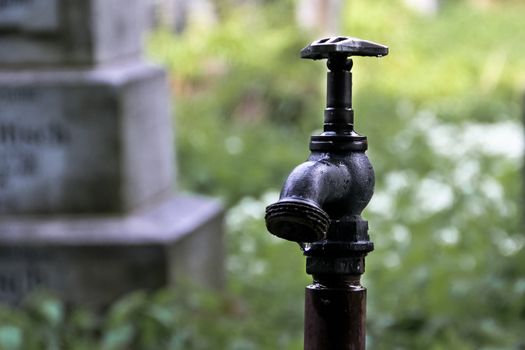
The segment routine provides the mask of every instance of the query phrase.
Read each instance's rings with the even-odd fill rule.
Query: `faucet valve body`
[[[324,247],[334,241],[341,242],[344,246],[353,247],[370,251],[374,248],[367,235],[367,223],[360,216],[362,211],[371,199],[374,183],[374,171],[365,153],[367,149],[367,138],[354,131],[354,112],[352,108],[352,70],[353,63],[349,56],[384,56],[388,54],[388,47],[361,39],[340,36],[315,41],[301,51],[301,57],[308,59],[327,59],[327,93],[323,132],[319,135],[312,136],[310,142],[311,154],[307,161],[294,169],[283,186],[279,201],[267,207],[265,218],[268,230],[276,236],[303,244],[308,243],[305,255],[315,254],[316,249],[321,243]]]
[[[352,61],[349,56],[384,56],[388,54],[388,47],[361,39],[339,36],[315,41],[301,51],[301,58],[312,59],[327,59],[327,94],[323,132],[310,138],[310,157],[291,172],[282,189],[279,201],[266,207],[266,227],[273,235],[299,243],[306,257],[306,273],[313,275],[314,283],[306,288],[305,321],[305,349],[364,349],[365,329],[364,321],[366,289],[359,284],[360,276],[365,270],[364,257],[374,248],[368,234],[368,222],[360,216],[372,197],[374,185],[374,171],[365,152],[368,146],[366,137],[359,134],[354,130],[354,111],[352,107]]]

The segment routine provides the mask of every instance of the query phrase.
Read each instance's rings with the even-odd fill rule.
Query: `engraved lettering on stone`
[[[49,284],[47,275],[43,268],[36,266],[14,266],[10,268],[5,268],[0,271],[0,295],[4,298],[10,299],[20,297],[18,296],[27,294],[41,286],[45,286]]]
[[[63,113],[62,104],[62,97],[57,90],[49,90],[32,87],[2,87],[0,91],[0,213],[16,212],[40,203],[55,203],[60,200],[61,192],[60,182],[67,176],[67,159],[74,142],[75,125],[68,116]]]
[[[33,2],[33,0],[0,0],[0,11],[10,7],[21,6],[27,5],[29,3]]]
[[[41,161],[39,155],[45,151],[46,147],[63,147],[71,142],[71,136],[65,127],[56,123],[41,126],[17,125],[13,123],[8,123],[2,124],[0,121],[0,143],[1,149],[7,150],[4,152],[0,152],[0,189],[6,188],[9,184],[10,178],[31,177],[38,176]],[[16,147],[18,146],[27,146],[25,147]]]
[[[21,144],[43,146],[58,146],[66,144],[70,142],[70,136],[63,126],[59,124],[52,123],[42,126],[33,126],[29,125],[25,126],[12,123],[7,123],[3,124],[0,121],[0,144],[13,145]]]
[[[4,89],[0,90],[0,99],[4,102],[28,102],[35,99],[36,93],[34,89],[22,88],[15,89],[11,88],[9,89]]]

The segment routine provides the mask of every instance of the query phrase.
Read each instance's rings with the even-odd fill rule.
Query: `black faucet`
[[[372,197],[374,186],[374,171],[365,152],[367,148],[367,138],[354,131],[354,112],[352,108],[352,61],[349,56],[386,56],[389,50],[386,46],[355,38],[338,36],[315,41],[301,51],[301,58],[312,59],[327,59],[327,101],[324,113],[324,131],[319,135],[311,137],[309,159],[293,170],[284,184],[279,201],[267,207],[265,219],[268,231],[281,238],[299,243],[307,257],[307,273],[313,275],[314,283],[306,288],[305,331],[305,349],[364,349],[365,326],[364,321],[366,289],[360,285],[360,275],[364,273],[364,256],[374,249],[368,234],[368,222],[361,217],[361,213]]]

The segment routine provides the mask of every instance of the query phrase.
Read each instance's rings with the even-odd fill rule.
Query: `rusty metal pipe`
[[[358,276],[350,278],[342,283],[329,278],[325,279],[319,276],[314,276],[314,282],[305,288],[305,317],[304,350],[358,350],[365,349],[366,325],[366,289],[360,285]]]

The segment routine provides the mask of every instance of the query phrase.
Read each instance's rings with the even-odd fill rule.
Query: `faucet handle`
[[[383,45],[369,41],[351,37],[338,36],[334,37],[324,38],[313,42],[309,45],[301,50],[300,54],[301,58],[317,60],[322,59],[328,59],[334,56],[344,57],[357,56],[371,56],[380,57],[388,55],[388,47]]]

